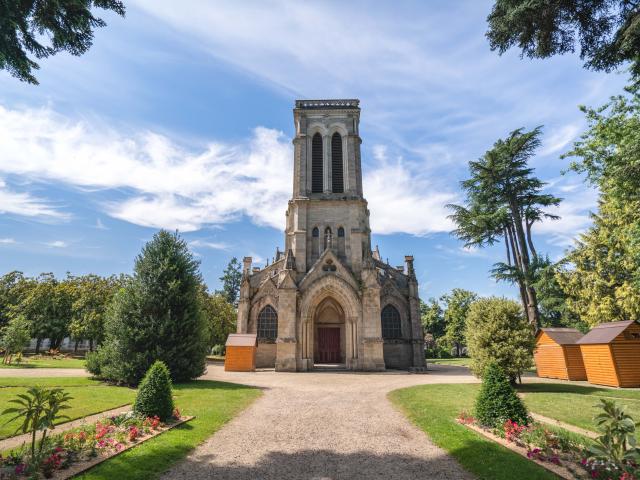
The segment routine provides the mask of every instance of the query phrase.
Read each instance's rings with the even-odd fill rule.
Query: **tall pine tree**
[[[204,372],[208,332],[199,297],[202,280],[198,269],[199,265],[190,252],[185,241],[176,233],[160,231],[144,247],[141,254],[136,259],[133,277],[116,295],[108,313],[106,323],[106,337],[103,344],[88,362],[90,371],[100,377],[127,384],[137,384],[151,365],[158,359],[168,365],[173,381],[183,381],[196,378]]]

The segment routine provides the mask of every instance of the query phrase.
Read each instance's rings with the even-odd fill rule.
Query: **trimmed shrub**
[[[511,385],[507,376],[501,368],[494,362],[490,362],[487,366],[483,376],[483,380],[481,388],[476,400],[475,411],[475,415],[479,423],[484,426],[496,428],[502,425],[508,420],[515,422],[519,425],[528,425],[528,413],[524,405]]]
[[[158,416],[160,420],[165,421],[171,417],[173,412],[174,406],[172,396],[172,385],[169,371],[166,365],[160,361],[156,361],[151,367],[146,374],[140,385],[136,398],[133,409],[136,414],[148,417]]]
[[[470,368],[476,376],[482,377],[487,365],[491,362],[497,363],[513,383],[528,368],[532,366],[535,341],[531,325],[525,319],[520,304],[512,300],[496,297],[490,297],[478,300],[471,305],[466,320],[466,337],[468,353],[471,358]]]

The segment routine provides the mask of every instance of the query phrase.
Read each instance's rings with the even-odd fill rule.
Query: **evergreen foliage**
[[[216,293],[223,295],[230,304],[235,308],[236,308],[238,304],[240,288],[242,279],[242,274],[241,265],[237,258],[233,257],[228,264],[219,280],[222,282],[223,286],[222,290]]]
[[[447,205],[453,212],[450,217],[456,225],[453,235],[464,241],[466,247],[483,247],[504,240],[506,251],[507,262],[496,264],[493,274],[498,280],[508,280],[518,284],[523,306],[529,322],[537,327],[540,323],[536,292],[533,283],[533,266],[538,256],[533,244],[532,229],[534,224],[545,219],[558,219],[544,209],[558,205],[561,199],[541,192],[546,184],[534,176],[534,170],[528,166],[528,162],[540,144],[541,127],[528,132],[518,129],[511,132],[507,138],[498,140],[479,160],[469,162],[470,177],[461,183],[465,196],[465,205]]]
[[[586,60],[585,66],[591,69],[609,72],[626,62],[631,62],[631,71],[636,78],[640,78],[640,8],[637,2],[625,0],[606,0],[592,1],[570,0],[497,0],[488,18],[489,29],[487,35],[492,50],[498,50],[501,55],[514,45],[522,51],[522,55],[532,58],[543,58],[575,51],[579,42],[580,58]]]
[[[11,363],[11,359],[12,355],[22,352],[25,347],[29,344],[31,338],[29,333],[30,327],[29,323],[22,316],[18,316],[11,319],[2,331],[2,334],[0,338],[0,346],[4,351],[4,363]]]
[[[467,315],[466,332],[466,337],[468,352],[471,359],[470,367],[473,373],[479,377],[483,376],[489,364],[494,363],[508,376],[511,381],[515,381],[532,363],[535,340],[531,326],[524,317],[520,306],[516,301],[495,297],[490,297],[478,300],[472,304]]]
[[[145,246],[135,262],[134,275],[115,296],[107,314],[105,340],[90,364],[91,372],[103,378],[126,384],[137,384],[151,365],[157,360],[163,361],[167,366],[174,381],[183,381],[196,378],[204,372],[207,349],[207,328],[199,297],[202,287],[198,264],[179,235],[161,230]]]
[[[506,420],[510,420],[522,425],[528,425],[528,414],[524,405],[509,382],[508,377],[496,362],[489,362],[485,368],[482,385],[475,404],[475,415],[477,420],[481,425],[494,428],[503,425]]]
[[[4,69],[22,81],[34,84],[38,83],[33,73],[33,69],[39,69],[39,64],[27,55],[31,54],[37,59],[42,59],[63,51],[79,56],[86,52],[92,46],[94,29],[106,25],[105,21],[92,15],[92,8],[99,8],[112,11],[124,17],[125,9],[124,4],[119,0],[80,0],[28,1],[0,0],[0,69]],[[48,39],[47,43],[41,43]]]
[[[172,395],[172,385],[169,370],[163,362],[156,360],[148,370],[139,387],[133,409],[136,414],[148,417],[158,416],[160,420],[165,421],[171,417],[173,413],[174,407]]]

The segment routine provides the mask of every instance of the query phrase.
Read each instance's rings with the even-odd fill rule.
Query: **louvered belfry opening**
[[[342,136],[337,132],[333,134],[331,141],[332,167],[332,191],[335,193],[344,193],[343,174],[343,163],[342,140]]]
[[[312,139],[312,193],[323,193],[323,145],[322,136],[317,132]]]

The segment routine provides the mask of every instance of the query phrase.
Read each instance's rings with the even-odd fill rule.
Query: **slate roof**
[[[629,321],[610,322],[601,324],[595,327],[577,342],[579,344],[604,344],[609,343],[635,322],[631,320]]]
[[[584,336],[580,331],[570,328],[541,328],[540,331],[545,333],[555,342],[560,345],[567,345],[574,344]]]
[[[257,334],[230,334],[226,342],[226,346],[255,346],[256,344]]]

